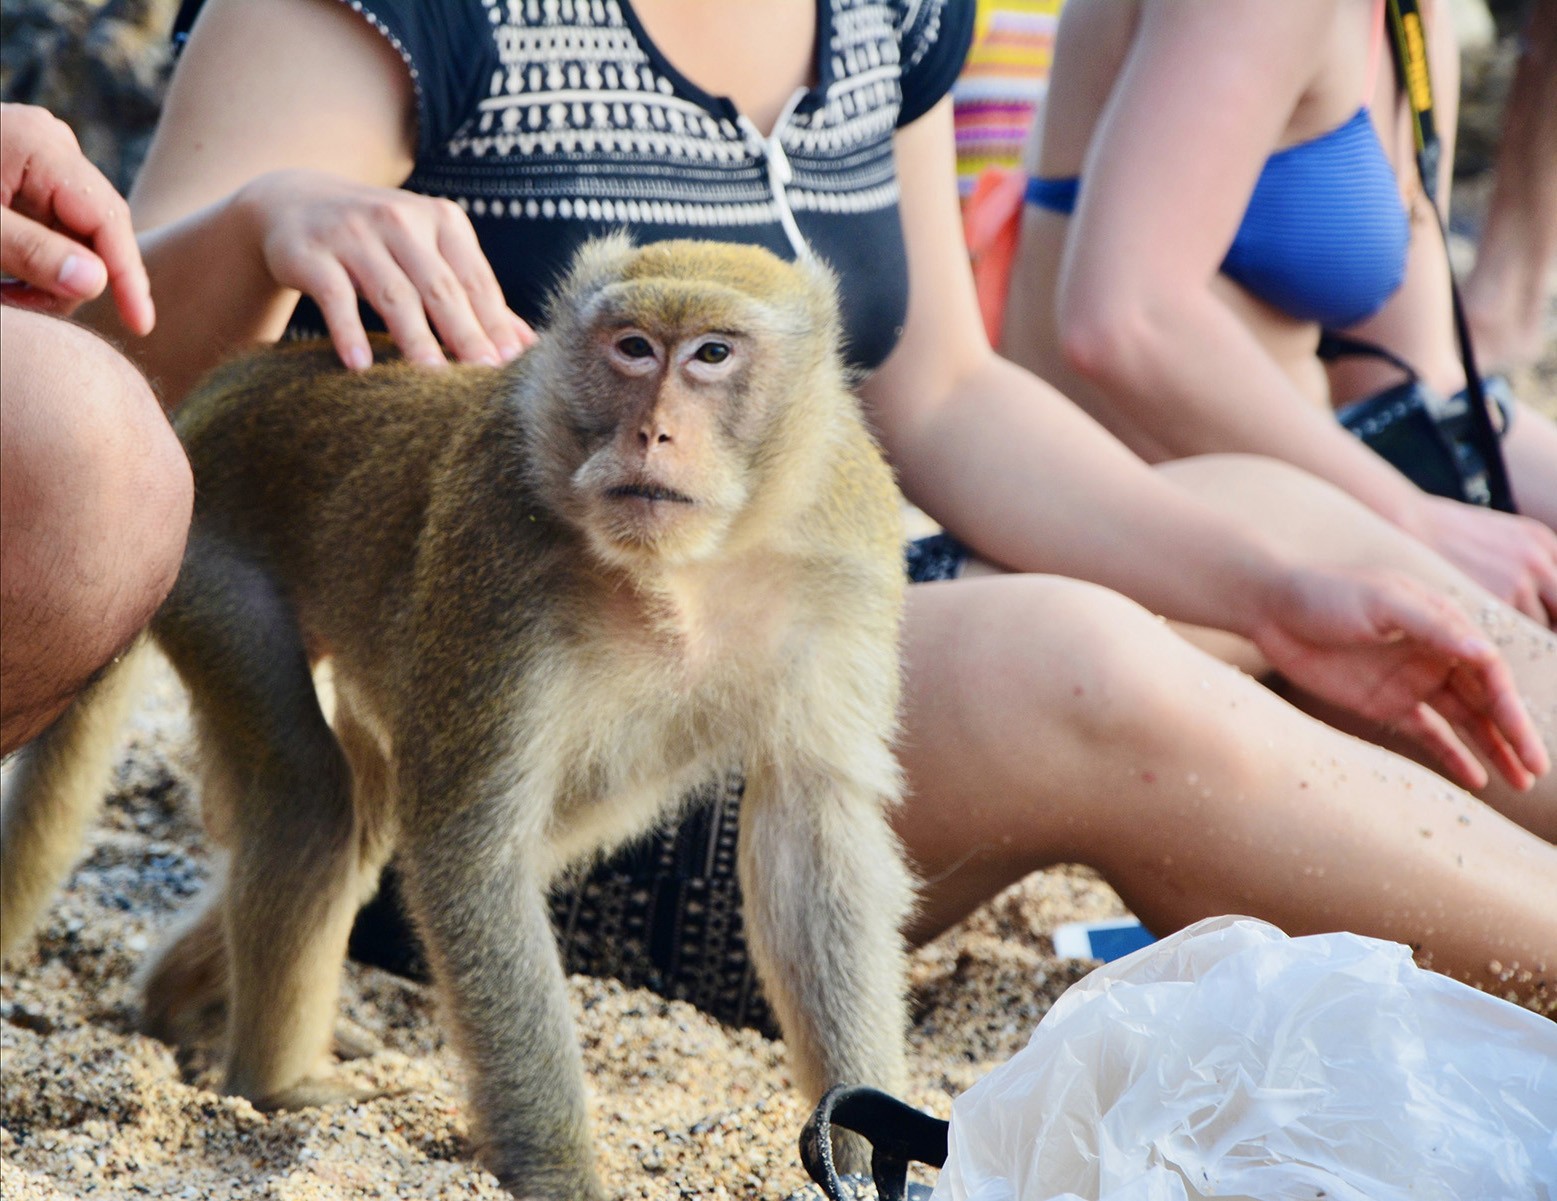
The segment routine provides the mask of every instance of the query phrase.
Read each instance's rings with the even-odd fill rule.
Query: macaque
[[[196,473],[196,515],[181,576],[151,630],[189,689],[200,744],[205,821],[229,862],[201,911],[146,972],[145,1028],[177,1042],[225,1012],[225,1088],[269,1109],[317,1104],[357,1094],[330,1075],[330,1048],[348,929],[392,852],[468,1077],[482,1159],[520,1197],[597,1198],[581,1062],[544,895],[557,874],[670,819],[698,785],[734,767],[746,773],[738,862],[751,952],[790,1049],[797,1084],[814,1097],[836,1081],[902,1086],[905,1015],[902,934],[912,887],[885,813],[902,788],[891,746],[899,688],[898,629],[903,587],[898,494],[845,380],[833,284],[827,270],[750,247],[683,241],[636,248],[619,236],[586,245],[555,295],[538,345],[509,366],[428,368],[396,361],[351,374],[322,343],[269,348],[221,367],[187,401],[176,422]],[[48,828],[27,814],[88,810],[102,794],[113,722],[78,711],[28,754],[9,802],[18,830]],[[331,659],[337,697],[332,729],[320,706],[310,668]],[[40,902],[6,892],[13,943]],[[17,846],[14,855],[53,862],[58,848]]]

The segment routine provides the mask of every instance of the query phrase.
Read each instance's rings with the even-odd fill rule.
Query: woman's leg
[[[1557,635],[1506,607],[1425,546],[1407,536],[1335,488],[1285,464],[1256,456],[1202,456],[1160,465],[1157,469],[1207,502],[1235,512],[1279,538],[1309,562],[1342,566],[1391,567],[1408,573],[1456,600],[1502,649],[1514,673],[1523,698],[1548,749],[1557,752]],[[1549,841],[1557,841],[1557,774],[1555,770],[1539,780],[1530,792],[1519,793],[1497,778],[1479,793],[1483,800]],[[1372,741],[1393,745],[1386,730],[1366,728],[1346,716],[1314,706],[1314,713]]]
[[[908,687],[901,753],[911,790],[895,822],[924,882],[923,904],[910,937],[927,940],[1009,883],[1044,865],[1073,860],[1097,867],[1148,926],[1162,933],[1208,915],[1241,912],[1267,919],[1293,934],[1345,929],[1417,945],[1439,970],[1530,999],[1537,991],[1531,972],[1557,971],[1557,851],[1423,768],[1308,718],[1247,676],[1195,649],[1134,603],[1097,587],[1051,577],[999,576],[911,588],[905,639]]]
[[[1557,422],[1525,403],[1518,407],[1504,442],[1504,452],[1513,491],[1520,511],[1557,530]]]

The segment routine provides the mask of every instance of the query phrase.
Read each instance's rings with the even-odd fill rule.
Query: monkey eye
[[[693,357],[700,362],[711,364],[718,364],[727,360],[732,352],[729,344],[721,341],[709,341],[702,344],[694,353]]]
[[[619,339],[616,344],[616,349],[627,358],[634,359],[652,358],[654,354],[654,348],[651,342],[641,335],[633,334]]]

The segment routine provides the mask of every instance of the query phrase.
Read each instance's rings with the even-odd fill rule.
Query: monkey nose
[[[666,428],[658,424],[642,426],[637,434],[641,448],[647,452],[657,447],[672,443],[674,439],[671,432]]]

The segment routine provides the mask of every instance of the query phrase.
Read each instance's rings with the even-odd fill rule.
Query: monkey
[[[424,367],[397,360],[349,373],[324,342],[267,348],[219,367],[180,408],[175,423],[195,471],[197,508],[181,573],[150,631],[188,688],[202,766],[202,814],[227,863],[195,916],[144,973],[143,1027],[179,1044],[214,1010],[226,1019],[224,1088],[270,1110],[359,1096],[331,1074],[329,1052],[349,925],[394,853],[451,1034],[467,1068],[477,1144],[484,1162],[516,1195],[560,1200],[598,1197],[581,1060],[544,895],[558,874],[673,818],[698,785],[733,768],[746,775],[738,854],[751,954],[786,1041],[796,1084],[813,1098],[837,1081],[902,1087],[906,1021],[903,934],[914,886],[887,815],[904,787],[892,749],[900,691],[899,624],[904,592],[899,493],[846,377],[833,279],[825,266],[747,246],[681,240],[637,247],[621,235],[586,243],[551,298],[538,343],[510,365]],[[106,777],[112,720],[74,712],[30,754],[9,805],[21,813],[89,808]],[[310,670],[332,662],[337,704],[327,722]],[[122,705],[129,690],[108,680],[83,705]],[[5,896],[29,922],[37,898]]]

